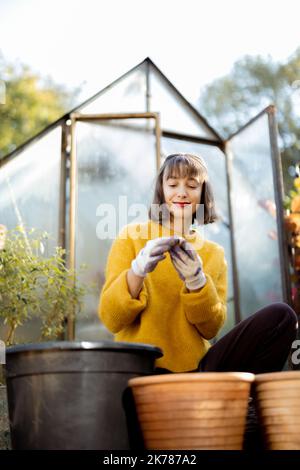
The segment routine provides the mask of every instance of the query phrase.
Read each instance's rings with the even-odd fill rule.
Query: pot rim
[[[255,382],[259,382],[259,383],[272,381],[291,380],[300,380],[300,371],[281,371],[277,372],[273,372],[269,373],[257,374],[255,376]]]
[[[133,378],[128,381],[129,386],[139,386],[155,384],[159,384],[175,382],[210,382],[254,382],[255,378],[255,374],[244,372],[195,372],[191,373],[188,372],[184,373],[176,373],[153,375],[142,377]]]
[[[55,351],[78,350],[103,350],[121,352],[143,352],[152,353],[157,357],[163,356],[162,350],[158,347],[150,344],[140,343],[118,342],[107,340],[101,341],[53,341],[37,343],[31,343],[15,345],[7,347],[6,354],[15,354],[25,352],[39,352],[51,350]]]

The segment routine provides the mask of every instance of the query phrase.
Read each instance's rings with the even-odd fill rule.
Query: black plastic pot
[[[131,393],[127,385],[130,378],[154,373],[154,360],[162,355],[161,350],[153,346],[137,343],[119,343],[111,341],[102,342],[54,342],[8,347],[6,357],[6,371],[8,400],[12,445],[13,449],[122,449],[142,448],[142,441]]]

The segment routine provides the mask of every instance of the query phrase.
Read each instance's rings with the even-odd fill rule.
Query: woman
[[[216,243],[206,240],[189,227],[202,216],[201,224],[213,223],[216,219],[212,188],[208,180],[207,168],[202,158],[191,154],[174,154],[167,157],[157,176],[153,203],[149,212],[149,219],[146,223],[130,224],[123,228],[113,243],[108,257],[105,282],[101,294],[99,306],[99,316],[108,329],[115,334],[115,341],[150,343],[161,348],[164,356],[156,360],[156,373],[207,371],[242,371],[261,373],[281,370],[288,356],[292,341],[296,338],[297,316],[287,304],[279,302],[268,305],[241,322],[212,346],[209,341],[217,335],[226,320],[227,266],[223,248]]]

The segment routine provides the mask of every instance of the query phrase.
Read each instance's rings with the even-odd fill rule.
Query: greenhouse
[[[288,255],[283,224],[283,187],[280,156],[277,139],[276,110],[272,104],[231,136],[223,138],[212,128],[206,120],[180,93],[151,60],[147,58],[94,96],[71,111],[0,161],[0,222],[10,228],[20,224],[27,228],[34,227],[48,232],[52,237],[47,247],[49,253],[57,244],[67,249],[69,266],[77,268],[84,263],[88,268],[83,275],[85,282],[96,281],[98,291],[85,297],[85,309],[74,321],[66,321],[66,339],[97,340],[113,337],[98,320],[97,309],[107,257],[112,241],[111,237],[100,237],[98,228],[106,206],[114,206],[116,213],[115,234],[128,222],[145,220],[145,216],[131,213],[128,209],[133,204],[150,205],[155,176],[165,157],[170,153],[185,152],[200,154],[205,160],[214,190],[219,221],[202,227],[204,237],[215,241],[224,247],[228,265],[228,320],[222,331],[222,336],[238,322],[268,303],[280,301],[291,302]],[[37,329],[34,322],[23,331],[27,340],[36,340]]]

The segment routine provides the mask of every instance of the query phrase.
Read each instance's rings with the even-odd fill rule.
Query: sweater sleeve
[[[109,252],[105,273],[105,282],[101,291],[98,309],[98,315],[102,322],[111,332],[115,334],[134,321],[139,314],[144,310],[147,304],[148,293],[144,282],[138,298],[132,298],[127,283],[127,273],[131,266],[131,262],[136,256],[132,240],[119,235],[114,241]]]
[[[210,339],[215,336],[223,325],[226,319],[227,307],[227,263],[224,255],[224,251],[222,248],[222,259],[218,277],[216,278],[215,282],[209,274],[205,273],[207,281],[205,285],[200,291],[190,292],[183,286],[180,294],[184,306],[184,310],[187,318],[190,323],[194,324],[202,336],[206,339]]]

